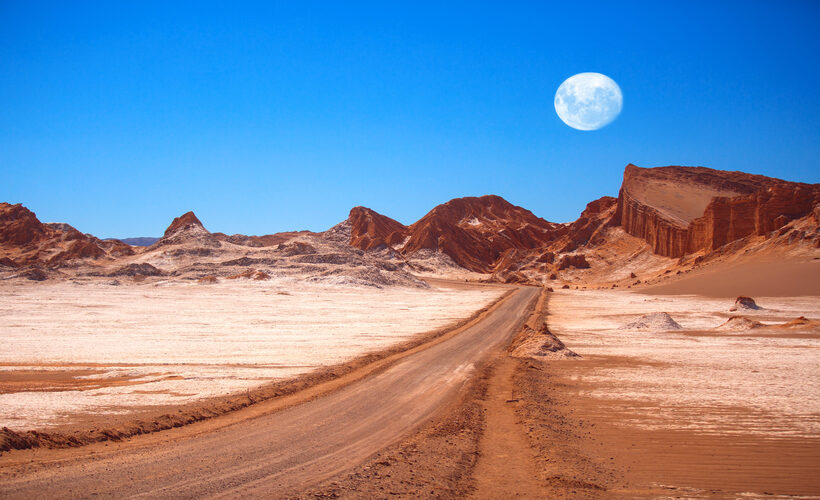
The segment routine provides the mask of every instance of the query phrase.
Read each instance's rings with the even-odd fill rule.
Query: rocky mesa
[[[691,253],[712,251],[726,244],[751,235],[761,236],[781,228],[791,221],[810,215],[820,201],[820,185],[790,182],[768,177],[740,172],[728,172],[699,167],[682,167],[678,166],[643,168],[630,164],[626,167],[613,224],[622,226],[627,233],[645,240],[656,254],[676,258]]]

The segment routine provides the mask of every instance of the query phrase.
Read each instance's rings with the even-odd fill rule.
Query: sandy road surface
[[[60,497],[191,497],[288,496],[355,466],[424,422],[443,404],[455,396],[470,374],[474,362],[507,339],[519,328],[540,290],[533,288],[521,288],[480,321],[457,335],[405,358],[381,372],[316,400],[278,412],[242,421],[220,430],[191,437],[165,440],[161,446],[140,446],[140,437],[109,450],[96,446],[94,454],[66,454],[67,458],[52,455],[43,463],[33,451],[30,464],[19,454],[14,461],[0,464],[0,498]]]

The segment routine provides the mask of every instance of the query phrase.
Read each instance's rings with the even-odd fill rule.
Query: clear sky
[[[0,201],[22,202],[44,221],[62,221],[101,237],[158,236],[178,214],[193,209],[209,230],[260,235],[294,229],[323,230],[344,219],[352,206],[365,205],[404,223],[414,222],[434,206],[455,197],[495,193],[551,221],[574,221],[587,202],[604,195],[617,195],[624,166],[699,165],[817,183],[820,177],[820,1],[723,2],[371,2],[44,2],[0,0]],[[622,88],[625,108],[617,120],[599,131],[576,131],[560,121],[553,107],[554,92],[564,79],[581,72],[600,72],[613,78]]]

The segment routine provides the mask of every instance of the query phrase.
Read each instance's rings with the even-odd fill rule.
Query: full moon
[[[597,130],[611,123],[622,111],[623,98],[621,90],[615,81],[603,74],[591,72],[577,74],[565,80],[559,87],[555,95],[554,104],[556,112],[563,122],[573,128],[586,131]]]

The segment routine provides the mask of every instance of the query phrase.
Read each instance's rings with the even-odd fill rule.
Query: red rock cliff
[[[820,199],[820,185],[803,184],[739,172],[728,172],[699,167],[663,167],[644,169],[630,164],[626,168],[613,223],[621,225],[627,233],[645,240],[657,254],[670,257],[679,257],[687,253],[714,249],[743,237],[755,234],[762,235],[781,227],[789,221],[809,214]]]
[[[687,251],[692,252],[703,250],[710,251],[743,237],[754,235],[761,236],[776,230],[793,220],[809,215],[820,203],[820,186],[791,183],[777,183],[760,192],[732,198],[724,197],[714,198],[707,207],[703,216],[691,222],[688,228]]]

